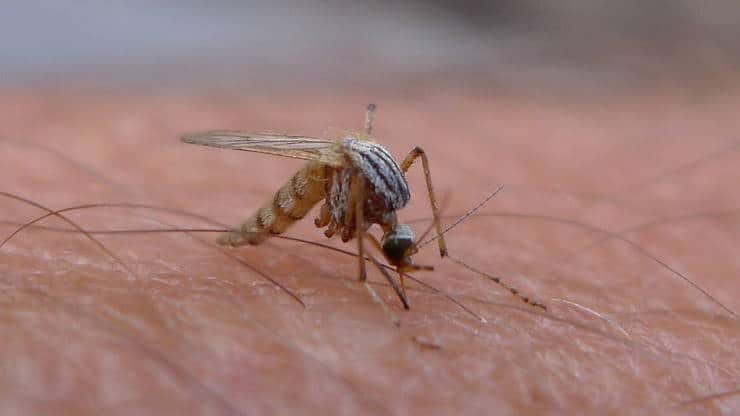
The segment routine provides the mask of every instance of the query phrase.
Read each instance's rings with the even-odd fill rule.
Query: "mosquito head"
[[[381,241],[383,253],[388,261],[395,266],[400,267],[411,266],[410,256],[417,252],[415,241],[415,234],[409,226],[404,224],[398,224],[393,228],[385,233]]]

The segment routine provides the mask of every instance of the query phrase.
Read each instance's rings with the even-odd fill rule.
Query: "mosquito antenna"
[[[374,103],[370,103],[369,105],[368,103],[367,110],[365,120],[365,134],[369,136],[371,135],[372,130],[372,126],[375,116],[376,106]]]
[[[430,232],[434,229],[435,225],[434,221],[432,221],[427,228],[416,241],[419,242],[423,241]],[[449,202],[449,191],[443,196],[439,211],[443,213],[446,209]],[[417,244],[417,249],[419,247]]]
[[[429,233],[434,227],[434,223],[433,220],[430,224],[421,235],[417,240],[418,241],[423,241]],[[423,245],[427,243],[426,242],[422,244],[417,244],[417,249]],[[430,242],[435,240],[429,240]]]
[[[469,270],[488,279],[493,281],[507,290],[513,295],[528,304],[534,307],[542,309],[543,311],[547,311],[547,307],[542,303],[535,301],[528,297],[523,295],[516,289],[506,283],[496,276],[494,276],[479,270],[456,258],[450,257],[451,260]]]
[[[500,185],[497,189],[490,194],[482,201],[476,205],[468,211],[457,220],[453,223],[445,228],[440,235],[436,235],[433,237],[417,245],[418,248],[422,247],[436,240],[441,236],[445,234],[452,229],[473,215],[481,208],[484,206],[502,190],[504,189],[504,185]]]

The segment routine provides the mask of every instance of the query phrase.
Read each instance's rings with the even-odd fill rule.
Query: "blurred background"
[[[639,86],[685,79],[701,82],[723,80],[737,72],[740,61],[740,3],[730,0],[707,2],[686,0],[564,1],[509,0],[419,1],[204,1],[11,1],[4,1],[0,21],[0,85],[66,86],[76,82],[104,87],[139,85],[153,87],[204,85],[229,89],[259,86],[314,85],[329,87],[362,85],[403,84],[411,80],[470,82],[482,80],[498,88],[581,88],[585,90]]]

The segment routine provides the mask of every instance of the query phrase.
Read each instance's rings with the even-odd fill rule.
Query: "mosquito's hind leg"
[[[429,167],[429,163],[426,154],[423,149],[417,146],[409,152],[409,153],[401,163],[401,168],[404,173],[405,174],[417,158],[421,157],[423,170],[427,187],[428,194],[432,209],[434,220],[434,224],[437,235],[437,239],[441,257],[448,256],[447,247],[441,225],[441,217],[433,186]]]

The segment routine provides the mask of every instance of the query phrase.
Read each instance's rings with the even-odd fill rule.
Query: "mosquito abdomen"
[[[260,208],[247,220],[241,226],[240,230],[222,234],[217,241],[223,245],[238,246],[248,244],[259,244],[269,237],[269,234],[281,234],[291,225],[305,216],[315,204],[325,198],[326,165],[316,162],[310,162],[297,172],[279,189],[271,200]]]

